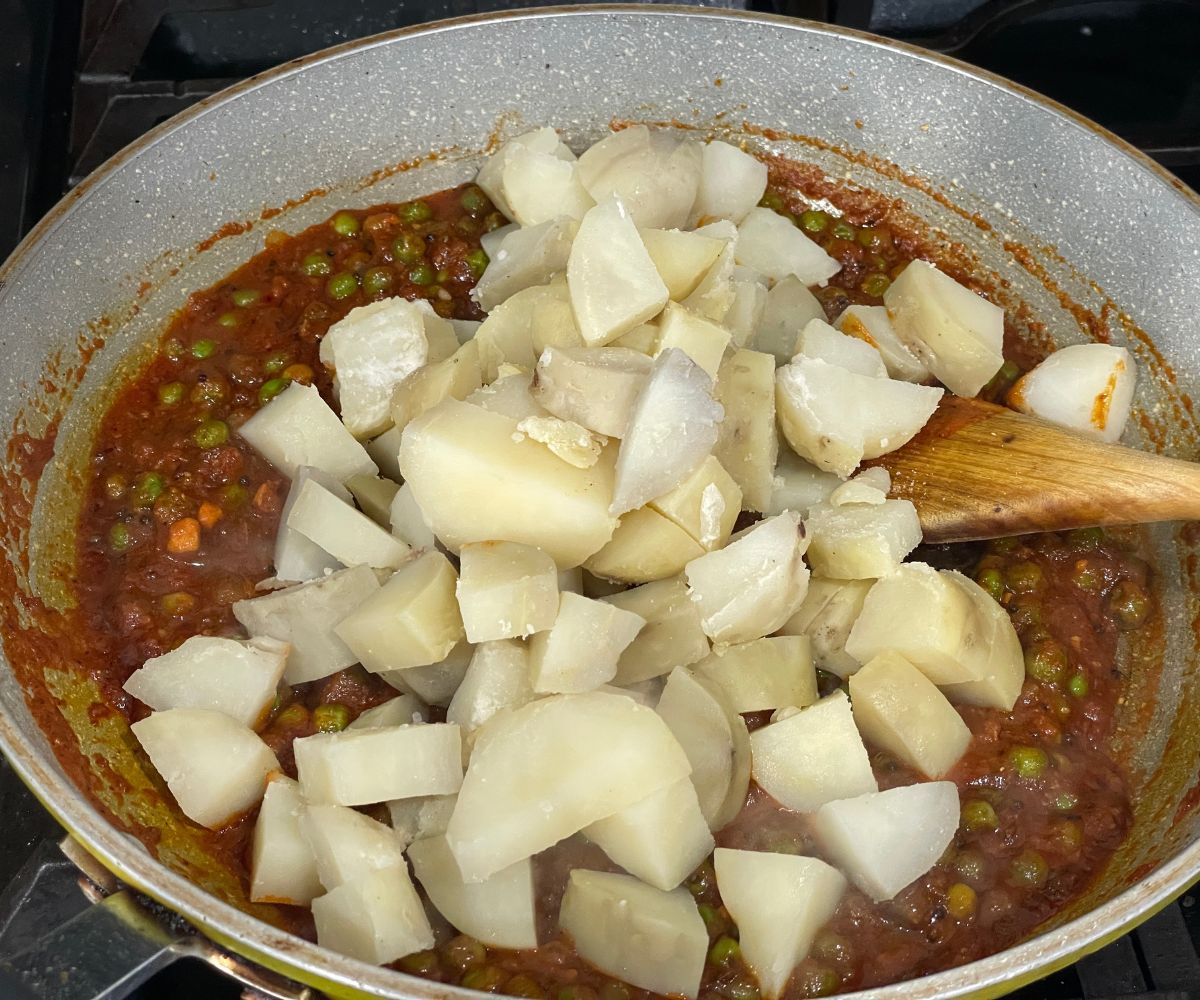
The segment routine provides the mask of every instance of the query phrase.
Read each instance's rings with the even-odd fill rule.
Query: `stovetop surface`
[[[0,159],[0,259],[65,190],[138,135],[198,99],[254,72],[349,39],[442,17],[531,5],[501,0],[81,0],[0,0]],[[1200,8],[1196,0],[708,0],[708,5],[760,10],[863,28],[924,44],[1017,80],[1090,116],[1160,160],[1194,188],[1200,188]],[[1013,994],[1022,1000],[1147,997],[1163,1000],[1200,1000],[1200,907],[1191,893],[1103,951]],[[0,886],[6,884],[40,843],[62,836],[59,827],[0,760]],[[141,1000],[233,1000],[242,989],[196,960],[179,962],[133,995]]]

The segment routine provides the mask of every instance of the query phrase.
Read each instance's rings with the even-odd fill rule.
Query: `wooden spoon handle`
[[[1098,441],[989,403],[947,395],[931,420],[909,444],[873,462],[890,470],[893,478],[893,495],[913,501],[928,542],[964,541],[1096,525],[1113,525],[1200,518],[1200,466]]]

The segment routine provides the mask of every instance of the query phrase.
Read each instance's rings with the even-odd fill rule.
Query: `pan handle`
[[[316,1000],[315,992],[226,952],[200,935],[187,923],[119,884],[69,836],[59,844],[43,843],[0,896],[0,996],[23,1000],[119,1000],[180,958],[201,959],[249,988],[246,995],[281,1000]]]

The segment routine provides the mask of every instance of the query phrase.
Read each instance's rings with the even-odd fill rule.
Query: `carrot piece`
[[[223,511],[219,505],[206,501],[199,504],[198,517],[199,522],[205,529],[211,529],[223,516]]]
[[[168,533],[167,550],[172,553],[184,553],[197,551],[200,544],[200,523],[193,517],[183,517],[169,525]]]

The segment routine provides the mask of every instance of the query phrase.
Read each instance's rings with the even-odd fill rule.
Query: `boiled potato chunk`
[[[812,536],[807,556],[814,573],[838,579],[870,579],[882,577],[894,571],[922,540],[922,533],[915,507],[909,500],[887,499],[877,504],[852,503],[812,510],[806,525]],[[852,481],[840,489],[854,485]]]
[[[564,216],[579,220],[595,203],[579,181],[577,163],[561,157],[554,152],[539,151],[525,146],[516,146],[502,167],[501,184],[504,199],[510,208],[509,216],[523,226],[534,226]]]
[[[618,663],[615,683],[623,685],[634,684],[670,673],[676,667],[689,665],[706,656],[711,648],[702,629],[698,612],[681,578],[674,577],[647,583],[603,598],[608,603],[641,616],[647,623],[622,653]]]
[[[853,372],[875,378],[887,378],[887,372],[878,349],[862,340],[841,333],[822,319],[812,319],[803,327],[796,341],[796,354],[819,359]]]
[[[275,542],[273,561],[275,579],[284,582],[297,583],[320,578],[328,572],[341,568],[340,560],[287,523],[290,513],[304,488],[311,479],[349,506],[353,501],[350,491],[333,477],[311,466],[300,466],[296,470],[281,512]],[[347,482],[359,479],[362,473],[351,477]]]
[[[677,348],[668,348],[660,353],[635,404],[618,453],[610,512],[618,515],[637,508],[676,487],[704,461],[715,445],[724,411],[712,398],[713,379]]]
[[[300,830],[311,850],[316,863],[319,880],[327,892],[375,871],[404,864],[404,843],[393,829],[353,809],[333,804],[310,804],[305,807],[299,821]]]
[[[943,692],[951,701],[1011,711],[1021,691],[1025,676],[1024,655],[1010,615],[974,581],[957,573],[947,573],[949,580],[969,596],[983,625],[983,640],[971,654],[981,663],[981,675],[978,680],[947,685]]]
[[[766,164],[735,146],[714,139],[703,147],[699,187],[692,211],[692,220],[700,224],[717,219],[726,219],[736,224],[742,220],[758,203],[766,189],[768,172]]]
[[[427,707],[415,694],[403,693],[361,713],[347,728],[357,730],[389,727],[427,721],[429,712]]]
[[[413,495],[411,486],[406,483],[400,487],[392,501],[390,509],[390,526],[392,533],[414,549],[422,550],[432,548],[436,539]]]
[[[507,949],[534,949],[538,943],[532,863],[530,859],[521,860],[479,882],[468,883],[463,880],[445,837],[440,835],[415,841],[408,852],[416,876],[436,908],[457,930],[491,947]]]
[[[862,739],[855,725],[849,699],[839,690],[808,707],[751,733],[753,779],[783,806],[799,812],[812,812],[829,801],[876,791],[877,786]]]
[[[741,490],[743,506],[748,510],[766,513],[770,504],[779,449],[775,417],[774,360],[769,354],[744,349],[735,351],[721,363],[715,388],[715,397],[725,410],[714,454]]]
[[[460,731],[458,726],[444,723],[412,725],[317,734],[294,741],[296,765],[303,794],[309,803],[327,803],[348,806],[364,805],[417,796],[450,794],[458,790],[463,774]]]
[[[191,820],[211,829],[218,829],[259,802],[264,795],[269,774],[280,769],[275,755],[252,729],[220,712],[191,708],[177,708],[153,713],[129,727],[167,785],[183,813]]]
[[[1054,352],[1020,379],[1007,394],[1007,403],[1018,410],[1110,443],[1120,439],[1129,415],[1136,379],[1136,365],[1128,350],[1110,344],[1089,343],[1072,345]]]
[[[776,514],[786,510],[793,510],[805,515],[813,508],[825,502],[844,481],[841,477],[831,472],[823,471],[799,456],[789,447],[780,450],[775,468],[770,501],[763,513]]]
[[[626,696],[594,693],[551,696],[494,716],[477,731],[476,742],[446,836],[465,881],[477,882],[640,800],[688,774],[690,766],[682,749],[660,717]]]
[[[931,377],[929,371],[916,355],[901,341],[888,317],[886,308],[881,306],[855,305],[848,306],[840,315],[834,325],[843,333],[856,338],[876,348],[882,357],[889,377],[912,382],[924,382]]]
[[[379,472],[388,479],[399,482],[402,478],[399,469],[397,459],[400,443],[400,430],[392,427],[380,435],[364,443],[364,448],[370,458],[378,467]]]
[[[608,857],[630,873],[658,889],[668,891],[677,887],[712,852],[714,841],[705,818],[700,809],[695,789],[688,778],[682,778],[644,799],[586,827],[583,832],[588,839],[602,848]]]
[[[254,729],[264,722],[283,674],[289,649],[288,644],[266,637],[244,640],[197,635],[190,637],[174,650],[148,660],[125,681],[124,690],[152,709],[159,711],[175,708],[197,708],[220,712]]]
[[[557,615],[550,630],[536,633],[528,642],[529,660],[533,691],[540,693],[573,693],[589,691],[615,678],[619,656],[634,639],[645,623],[639,615],[607,603],[568,592],[560,595]]]
[[[613,487],[612,463],[604,457],[590,469],[573,468],[532,440],[513,440],[518,421],[462,402],[448,399],[409,424],[404,433],[399,461],[407,484],[438,538],[453,550],[468,542],[502,539],[536,546],[548,553],[562,569],[577,566],[602,547],[616,529],[616,519],[607,510]]]
[[[400,488],[397,483],[389,479],[378,476],[357,475],[348,480],[345,487],[352,495],[359,508],[375,523],[385,528],[390,527],[390,509],[396,494]],[[328,484],[320,483],[328,489]]]
[[[965,752],[971,740],[970,730],[939,689],[900,654],[888,651],[876,656],[850,677],[849,688],[855,722],[864,738],[932,779],[947,773]]]
[[[366,565],[379,569],[396,569],[411,557],[411,549],[403,542],[382,528],[367,516],[345,502],[314,479],[304,483],[293,503],[286,522],[287,529],[298,532],[346,566]]]
[[[695,289],[681,303],[697,313],[717,322],[721,322],[729,311],[734,299],[733,273],[735,269],[734,250],[737,233],[736,227],[728,221],[721,220],[696,230],[701,235],[720,240],[725,245],[716,260],[701,279]]]
[[[306,906],[322,891],[312,850],[301,834],[299,822],[304,806],[298,783],[280,773],[272,773],[269,779],[256,822],[251,852],[251,872],[250,899],[254,902]]]
[[[464,544],[460,550],[460,572],[457,588],[457,597],[468,641],[475,643],[498,639],[521,638],[548,629],[554,624],[559,605],[558,572],[552,557],[535,547],[512,542],[488,541]]]
[[[742,957],[753,970],[762,994],[770,1000],[781,996],[796,966],[807,956],[817,932],[834,915],[846,888],[846,879],[839,871],[819,859],[794,855],[719,848],[714,852],[714,865],[721,898],[737,926]]]
[[[776,373],[776,406],[782,432],[796,453],[821,469],[848,477],[862,459],[876,457],[895,450],[909,441],[929,419],[941,398],[942,389],[859,374],[824,361],[800,355]],[[846,401],[853,399],[856,405],[847,408]]]
[[[314,900],[312,907],[319,945],[358,960],[378,965],[388,964],[414,952],[432,948],[434,937],[419,897],[411,881],[406,864],[402,864],[363,875]]]
[[[691,895],[685,888],[664,892],[627,875],[576,870],[571,873],[560,911],[560,925],[571,937],[580,956],[604,972],[634,986],[655,993],[696,998],[708,948],[708,933]]]
[[[977,394],[1003,364],[1004,311],[924,261],[913,260],[885,291],[884,302],[897,335],[940,382],[956,395],[969,397]]]
[[[473,653],[472,645],[464,641],[457,644],[443,660],[429,665],[386,671],[377,676],[401,692],[414,694],[429,705],[447,706],[464,677]]]
[[[814,575],[810,580],[805,600],[798,611],[779,631],[787,635],[805,635],[809,637],[815,665],[842,678],[846,678],[860,668],[860,662],[845,651],[846,642],[874,580],[840,580],[824,578]]]
[[[808,569],[803,560],[807,539],[799,517],[790,511],[763,520],[735,536],[724,549],[708,553],[688,564],[685,572],[690,593],[698,608],[705,633],[716,643],[744,642],[770,634],[782,626],[800,606],[807,588]]]
[[[905,887],[924,874],[937,862],[951,841],[958,826],[960,813],[958,789],[953,782],[939,781],[903,786],[828,802],[820,808],[812,819],[812,829],[824,853],[864,892],[876,901],[891,899]]]
[[[447,721],[459,725],[468,733],[472,732],[501,710],[519,707],[534,699],[535,695],[531,685],[528,655],[524,644],[513,640],[499,640],[482,643],[476,647],[465,676],[450,702],[447,712]]]
[[[822,284],[841,270],[841,264],[810,239],[792,222],[768,208],[753,207],[737,227],[736,263],[753,268],[773,281],[780,281],[793,275],[806,285]]]
[[[718,257],[725,245],[723,240],[691,232],[646,228],[638,230],[643,243],[667,289],[671,299],[678,302],[692,293]]]
[[[335,626],[381,588],[378,579],[371,567],[360,565],[299,585],[235,603],[232,608],[235,617],[251,636],[265,636],[291,644],[283,679],[290,684],[298,684],[326,677],[357,662],[357,655],[335,634]]]
[[[657,347],[657,353],[673,347],[681,350],[714,380],[731,337],[728,330],[674,302],[668,302],[658,323],[660,332]]]
[[[580,224],[567,262],[567,277],[572,307],[586,346],[603,346],[659,313],[668,300],[668,291],[642,241],[632,217],[624,204],[616,198],[608,198],[589,210]]]
[[[476,184],[485,192],[496,207],[508,218],[514,218],[513,210],[506,200],[503,184],[505,169],[511,157],[523,149],[538,153],[549,154],[568,162],[576,160],[574,154],[560,139],[554,128],[548,126],[532,130],[506,141],[490,156],[485,159],[476,177]]]
[[[766,287],[757,278],[757,271],[754,278],[735,278],[732,282],[733,295],[729,307],[721,321],[724,327],[728,329],[734,346],[738,348],[750,347],[754,340],[764,315],[768,293]]]
[[[397,385],[392,393],[390,413],[395,426],[401,430],[412,420],[448,397],[462,400],[482,386],[482,377],[479,343],[471,339],[448,359],[418,368]]]
[[[561,348],[547,347],[539,358],[531,389],[532,397],[549,412],[560,418],[573,421],[598,433],[619,438],[624,435],[635,403],[644,385],[652,363],[644,354],[622,347],[592,348]]]
[[[679,141],[665,133],[653,132],[640,125],[624,129],[600,141],[583,153],[579,160],[580,180],[597,203],[615,197],[625,204],[631,217],[640,227],[680,228],[686,225],[695,199],[700,179],[702,154],[697,144]]]
[[[599,459],[607,439],[574,422],[548,415],[525,417],[518,423],[517,432],[546,446],[553,454],[574,467],[584,469],[592,467]]]
[[[575,220],[564,216],[533,226],[515,229],[506,235],[471,293],[472,298],[489,314],[508,300],[528,289],[545,284],[566,269],[579,228]],[[483,332],[482,327],[475,339]]]
[[[693,473],[671,491],[651,501],[650,506],[682,528],[707,551],[724,546],[729,538],[742,505],[741,490],[716,457],[709,456]]]
[[[293,382],[240,427],[238,431],[241,437],[283,474],[293,478],[300,466],[312,466],[326,473],[340,483],[357,474],[376,474],[378,469],[366,451],[324,401],[315,387]]]
[[[437,663],[444,659],[465,634],[455,594],[457,575],[447,558],[438,551],[429,551],[407,564],[336,626],[335,632],[355,654],[365,668],[376,673]]]
[[[751,751],[747,726],[718,686],[681,667],[673,670],[664,687],[656,709],[678,740],[692,767],[690,779],[695,790],[701,811],[712,830],[720,830],[738,815],[746,799],[751,773]]]
[[[584,565],[589,572],[607,579],[631,583],[641,583],[658,580],[676,575],[691,561],[704,554],[705,548],[685,530],[649,505],[629,512],[622,516],[612,538],[602,549],[587,560]]]
[[[478,344],[482,379],[484,383],[492,383],[501,376],[501,367],[512,364],[526,373],[530,372],[545,344],[535,343],[534,330],[545,309],[566,305],[569,310],[569,296],[565,278],[556,278],[548,284],[523,289],[492,309],[472,340]],[[567,342],[553,345],[583,347],[582,336],[568,331]],[[540,407],[522,411],[521,416],[541,413]],[[482,390],[477,390],[466,397],[474,403]],[[506,408],[497,412],[508,412]],[[509,411],[510,416],[518,415]]]
[[[775,284],[768,293],[759,327],[754,343],[756,350],[772,355],[778,365],[786,364],[795,356],[797,341],[800,333],[810,321],[815,319],[824,320],[826,315],[821,303],[804,282],[794,276],[787,276]]]
[[[808,706],[817,700],[817,686],[809,639],[805,636],[788,635],[764,638],[729,646],[722,651],[716,651],[694,665],[695,672],[718,685],[735,712],[744,713]]]

